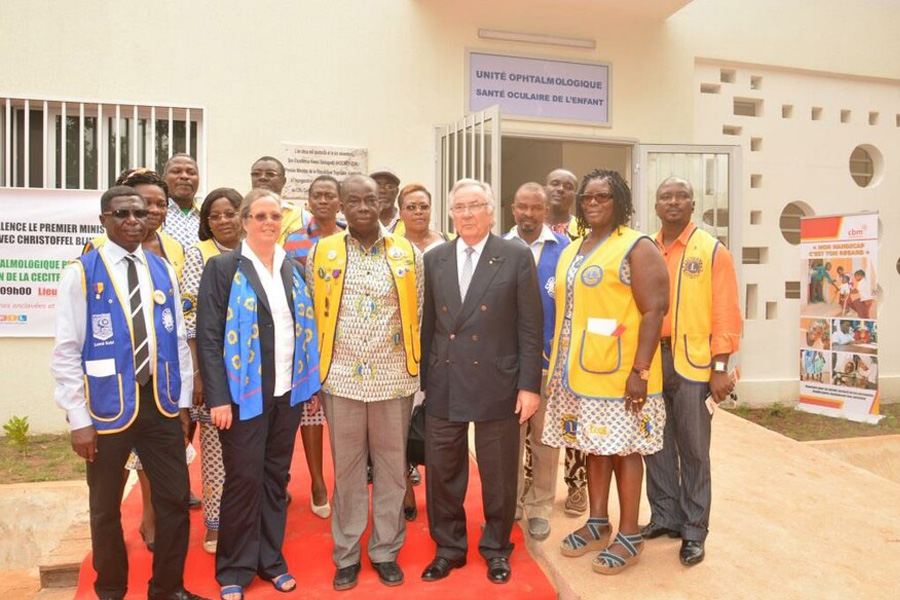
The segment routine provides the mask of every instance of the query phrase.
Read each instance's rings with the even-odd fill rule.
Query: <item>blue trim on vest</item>
[[[85,340],[82,350],[82,367],[85,373],[88,408],[94,425],[98,432],[126,429],[135,418],[138,408],[134,358],[129,307],[123,307],[122,302],[127,300],[127,290],[120,290],[118,295],[106,262],[97,248],[80,257],[85,276],[86,304],[86,321]],[[180,369],[174,299],[174,283],[169,274],[167,264],[162,258],[144,252],[154,292],[161,292],[165,298],[163,304],[153,303],[153,327],[156,336],[156,370],[153,377],[159,406],[167,417],[177,415],[181,389]],[[113,369],[108,368],[109,363],[94,363],[91,370],[113,374],[100,376],[88,375],[87,363],[95,361],[113,361]],[[154,334],[150,329],[148,335]]]

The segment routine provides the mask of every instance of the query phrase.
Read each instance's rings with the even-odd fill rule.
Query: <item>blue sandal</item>
[[[236,594],[240,595],[238,600],[244,600],[243,586],[238,585],[227,585],[220,588],[220,596],[221,600],[226,600],[225,597],[227,595]]]
[[[573,557],[578,557],[595,550],[601,550],[605,548],[609,539],[611,531],[608,518],[602,517],[592,517],[587,520],[586,526],[590,534],[590,539],[586,539],[577,533],[571,533],[563,539],[560,545],[561,552],[564,556]]]
[[[284,593],[293,592],[297,587],[296,579],[289,573],[285,573],[271,580],[272,584],[277,591]],[[289,587],[285,587],[289,582],[293,582],[293,586]]]
[[[643,537],[640,533],[628,535],[618,532],[613,543],[624,547],[629,555],[628,557],[622,557],[609,551],[608,548],[604,550],[593,560],[592,567],[595,572],[606,575],[610,575],[618,573],[637,562],[642,551],[643,545]]]

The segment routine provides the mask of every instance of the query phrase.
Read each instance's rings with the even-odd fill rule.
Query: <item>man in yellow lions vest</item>
[[[662,223],[656,242],[667,264],[670,282],[669,312],[664,319],[661,334],[666,420],[663,449],[658,453],[646,456],[648,497],[651,505],[651,522],[642,529],[643,537],[650,539],[664,535],[682,538],[680,561],[686,565],[696,564],[704,560],[711,501],[710,458],[711,409],[706,404],[708,396],[717,403],[726,398],[735,385],[728,373],[728,358],[739,349],[742,326],[735,269],[731,254],[721,242],[696,226],[691,219],[694,207],[693,190],[690,182],[670,176],[659,185],[656,197],[656,211]]]
[[[151,600],[195,600],[199,598],[183,589],[183,573],[190,529],[188,513],[189,484],[185,455],[185,443],[192,396],[192,362],[187,343],[176,276],[170,263],[140,248],[147,231],[147,202],[132,188],[120,185],[106,191],[100,199],[101,217],[109,241],[81,256],[68,267],[58,289],[57,328],[51,366],[56,382],[56,401],[67,413],[73,450],[87,461],[93,564],[97,574],[93,589],[101,600],[122,599],[128,591],[128,557],[122,531],[120,509],[123,469],[131,449],[136,448],[152,486],[152,498],[157,520],[152,575],[146,596]]]
[[[413,396],[419,387],[420,337],[419,330],[423,293],[423,267],[421,254],[407,239],[390,234],[380,226],[377,184],[369,177],[354,174],[342,182],[340,196],[348,230],[320,239],[311,250],[306,265],[307,284],[312,295],[319,336],[320,364],[324,410],[328,424],[335,474],[332,517],[333,559],[337,568],[332,585],[338,591],[356,586],[361,560],[360,540],[368,521],[369,496],[366,481],[366,458],[371,455],[373,467],[373,527],[368,544],[368,556],[384,585],[400,585],[404,574],[395,560],[406,536],[403,503],[406,490],[406,446]]]

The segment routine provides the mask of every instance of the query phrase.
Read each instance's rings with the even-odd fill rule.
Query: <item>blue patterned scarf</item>
[[[263,409],[262,370],[257,307],[258,303],[257,295],[239,265],[232,282],[227,313],[224,358],[232,400],[239,406],[239,420],[248,420],[261,414]],[[292,297],[295,323],[294,367],[292,371],[291,406],[306,401],[320,389],[318,344],[312,302],[306,286],[295,267],[293,273]]]

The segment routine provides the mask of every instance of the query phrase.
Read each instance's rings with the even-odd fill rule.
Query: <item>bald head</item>
[[[670,176],[661,182],[657,190],[657,198],[659,195],[659,191],[665,187],[671,184],[678,184],[686,189],[692,200],[694,195],[693,185],[688,181],[682,178],[675,176]]]

